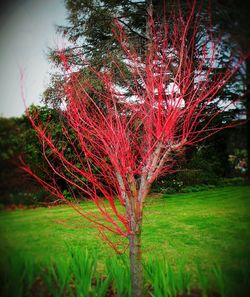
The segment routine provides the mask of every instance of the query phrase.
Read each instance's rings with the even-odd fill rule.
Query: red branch
[[[216,74],[215,67],[218,63],[216,55],[220,47],[220,40],[213,37],[211,27],[206,30],[202,25],[203,17],[195,2],[184,15],[181,9],[168,12],[168,19],[161,25],[155,22],[150,12],[148,22],[148,44],[144,55],[140,55],[130,42],[121,23],[117,21],[113,32],[123,51],[123,60],[127,65],[133,79],[129,80],[114,58],[113,64],[123,81],[122,87],[117,86],[114,73],[105,65],[100,71],[88,64],[95,81],[100,82],[97,87],[71,68],[63,51],[61,51],[61,59],[64,64],[66,77],[65,90],[67,105],[62,114],[64,121],[62,127],[65,139],[73,152],[73,156],[67,154],[65,147],[59,148],[57,140],[52,137],[49,121],[46,125],[39,120],[39,115],[30,114],[27,109],[27,114],[42,144],[44,157],[51,171],[50,177],[40,178],[24,162],[22,168],[30,174],[50,193],[68,204],[93,226],[98,229],[102,238],[119,253],[117,246],[106,235],[106,230],[125,238],[137,231],[136,227],[141,221],[144,201],[152,183],[159,175],[171,173],[175,162],[174,156],[182,152],[184,146],[194,144],[225,128],[225,125],[214,126],[215,118],[232,105],[219,102],[219,95],[242,65],[244,57],[236,58],[232,57],[228,67]],[[88,196],[96,206],[96,210],[87,210],[80,204],[76,204],[67,198],[58,183],[62,178],[73,196],[77,195]]]

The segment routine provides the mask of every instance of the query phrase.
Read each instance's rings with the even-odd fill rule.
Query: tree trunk
[[[140,231],[136,232],[136,233],[129,236],[130,259],[130,264],[131,284],[131,296],[134,297],[143,297],[143,270],[142,261],[141,240],[141,228],[140,226]]]
[[[246,125],[247,125],[247,146],[248,162],[247,167],[248,165],[247,172],[247,183],[250,184],[250,93],[249,95],[250,87],[250,62],[248,59],[246,62],[246,81],[247,91],[246,89],[247,94],[246,103],[247,121]]]

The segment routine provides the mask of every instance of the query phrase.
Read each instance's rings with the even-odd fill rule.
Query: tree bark
[[[247,91],[246,89],[247,94],[246,103],[247,121],[246,126],[247,124],[247,146],[248,162],[247,167],[248,165],[247,171],[247,175],[246,179],[248,184],[250,184],[250,93],[249,95],[250,87],[250,62],[248,59],[246,62],[246,81]]]
[[[144,294],[143,289],[143,268],[142,261],[141,240],[141,226],[139,226],[139,230],[134,234],[131,234],[129,237],[130,258],[130,264],[131,284],[131,296],[134,297],[143,297]]]

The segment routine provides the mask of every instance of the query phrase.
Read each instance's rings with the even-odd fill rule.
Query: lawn
[[[195,270],[197,262],[201,263],[202,270],[209,275],[214,264],[220,265],[226,279],[226,283],[233,295],[240,296],[240,292],[247,289],[247,279],[249,279],[250,263],[250,187],[241,186],[211,189],[206,191],[191,193],[156,196],[149,197],[145,206],[143,229],[143,250],[145,259],[153,257],[157,260],[164,256],[171,265],[175,266],[178,261],[184,260],[190,271]],[[28,210],[5,211],[0,213],[1,243],[0,250],[2,257],[16,253],[31,256],[36,262],[45,262],[55,255],[67,258],[67,244],[78,246],[83,249],[87,248],[94,254],[98,256],[99,262],[103,263],[106,258],[114,256],[114,252],[98,239],[93,229],[72,229],[54,221],[60,219],[68,219],[75,215],[73,210],[65,206],[60,206],[52,208],[39,208]],[[87,208],[93,207],[90,203],[86,203]]]

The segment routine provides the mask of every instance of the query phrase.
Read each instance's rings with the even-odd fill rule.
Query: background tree
[[[227,39],[225,42],[226,46],[232,50],[238,52],[249,53],[250,43],[250,32],[249,34],[250,20],[248,14],[250,7],[249,1],[242,1],[238,3],[231,0],[227,1],[221,0],[213,1],[214,18],[217,25],[217,30],[225,32],[227,35]],[[244,104],[246,109],[247,124],[246,122],[246,135],[248,158],[248,163],[247,180],[250,184],[250,172],[249,168],[250,160],[250,105],[249,93],[250,77],[250,72],[249,59],[247,59],[243,68],[240,76],[238,76],[238,80],[240,84],[244,86],[244,92],[245,96],[241,99]]]
[[[18,173],[21,173],[17,169],[17,158],[18,154],[22,151],[23,147],[22,137],[21,136],[23,129],[21,128],[23,123],[20,119],[14,118],[6,119],[4,118],[0,118],[0,173],[1,177],[0,182],[0,192],[1,198],[0,203],[4,205],[9,197],[10,190],[13,194],[19,192],[19,185],[20,179]]]
[[[80,0],[74,1],[66,0],[65,5],[68,13],[67,18],[69,25],[65,26],[58,26],[58,32],[62,34],[69,42],[69,46],[64,50],[70,62],[75,66],[81,69],[83,76],[89,75],[91,80],[91,71],[90,74],[84,60],[78,57],[82,54],[86,56],[93,66],[97,67],[102,67],[104,59],[110,67],[110,63],[115,55],[118,61],[122,63],[120,47],[117,41],[112,34],[113,19],[116,18],[124,24],[127,24],[128,34],[137,43],[143,53],[145,46],[145,42],[147,38],[145,34],[146,29],[147,9],[147,1],[129,1],[125,0],[121,1],[115,0],[96,1]],[[62,98],[64,78],[60,72],[52,77],[50,85],[44,93],[44,101],[49,104],[55,107],[60,106]],[[50,49],[49,59],[55,63],[59,67],[61,64],[60,54],[54,49]],[[112,59],[108,58],[112,55]]]
[[[19,156],[25,154],[27,161],[34,170],[34,168],[42,175],[47,165],[42,156],[42,147],[37,138],[35,130],[33,129],[27,116],[25,115],[18,118],[0,118],[0,173],[1,177],[0,186],[0,190],[1,196],[0,203],[5,206],[16,205],[24,206],[25,205],[42,205],[54,201],[44,191],[33,179],[25,177],[24,172],[19,167]],[[61,126],[57,112],[46,107],[39,107],[33,105],[29,107],[29,112],[32,114],[39,114],[39,118],[44,124],[49,117],[53,128],[53,136],[56,137],[61,130]]]
[[[64,51],[59,52],[65,71],[64,95],[67,103],[61,114],[62,138],[54,137],[49,117],[45,123],[40,120],[38,115],[27,112],[33,127],[37,133],[43,149],[42,153],[51,171],[45,171],[42,177],[24,163],[22,168],[32,176],[48,191],[54,196],[67,203],[94,227],[98,229],[100,236],[119,253],[120,239],[128,240],[132,286],[132,296],[143,296],[143,280],[141,256],[141,237],[144,202],[153,182],[158,176],[175,172],[176,157],[182,153],[185,146],[196,144],[233,123],[225,122],[224,127],[217,117],[228,107],[225,103],[221,104],[220,92],[237,72],[242,63],[242,58],[222,71],[214,71],[214,64],[217,63],[218,39],[213,40],[212,27],[206,28],[204,43],[197,49],[195,40],[201,29],[203,35],[205,30],[202,26],[203,14],[197,12],[196,2],[186,8],[186,14],[181,10],[169,10],[168,19],[161,26],[155,21],[150,9],[147,29],[150,42],[147,46],[145,55],[141,55],[125,33],[126,26],[117,19],[113,32],[121,47],[126,64],[133,78],[133,84],[115,58],[112,62],[116,68],[115,74],[105,63],[102,67],[94,67],[83,57],[83,62],[88,65],[88,69],[99,83],[95,85],[79,71],[75,70]],[[79,193],[92,200],[100,212],[91,212],[78,203],[80,198]],[[119,88],[115,77],[118,72],[123,80],[123,89]],[[66,194],[62,189],[60,181],[64,180],[68,190]],[[117,243],[108,233],[120,236]],[[190,52],[195,54],[196,59],[190,58]],[[67,152],[69,144],[73,154]]]
[[[113,25],[112,20],[115,16],[126,27],[128,36],[141,56],[145,54],[148,42],[150,42],[147,33],[147,8],[150,3],[152,4],[154,17],[157,21],[157,25],[163,24],[164,14],[164,1],[130,1],[126,0],[122,1],[107,0],[103,1],[92,1],[78,0],[76,1],[66,0],[65,3],[68,14],[68,26],[59,26],[58,30],[69,40],[70,44],[66,50],[66,54],[70,62],[76,67],[81,70],[81,75],[84,77],[88,76],[94,85],[100,83],[92,75],[87,66],[79,57],[83,54],[90,60],[92,65],[96,66],[97,68],[102,66],[102,61],[106,60],[106,67],[112,67],[112,57],[116,56],[116,63],[120,63],[119,67],[123,67],[127,77],[131,79],[131,83],[133,83],[133,78],[129,70],[123,62],[124,58],[117,41],[110,32]],[[201,25],[204,29],[210,25],[208,21],[210,18],[206,9],[208,6],[212,9],[213,17],[213,34],[217,36],[220,40],[220,53],[217,51],[217,59],[214,68],[214,72],[219,72],[226,71],[226,67],[230,67],[230,62],[234,63],[230,56],[233,52],[236,58],[242,53],[239,49],[239,43],[231,38],[231,31],[236,29],[243,35],[241,27],[237,21],[240,17],[236,15],[233,9],[222,1],[203,1],[203,5],[197,5],[196,9],[199,14],[202,10],[203,18]],[[64,78],[62,72],[52,77],[50,85],[44,93],[44,102],[58,108],[64,98]],[[228,104],[229,101],[234,102],[240,93],[244,93],[245,78],[243,67],[234,76],[220,94],[221,98]],[[244,105],[238,103],[230,111],[223,112],[220,117],[221,121],[239,118],[245,111]],[[183,14],[188,13],[188,1],[183,1],[165,0],[167,7],[178,10],[178,2],[181,5]],[[199,40],[205,35],[206,30],[201,30],[195,38],[195,48],[202,50],[201,46],[204,41],[200,44]],[[56,63],[56,65],[61,65],[60,56],[56,50],[51,50],[50,55],[50,59]],[[229,166],[226,155],[223,159],[219,153],[225,145],[214,152],[218,155],[218,159],[225,161],[220,165],[225,168]],[[198,148],[193,147],[186,150],[186,156],[187,160],[191,160],[193,154]],[[196,59],[195,54],[200,55],[199,51],[192,53],[188,53],[191,59]],[[117,71],[116,76],[117,83],[122,83],[122,79]],[[207,144],[209,148],[211,145],[208,139]],[[221,139],[226,138],[221,134]],[[235,15],[231,19],[231,14]],[[207,106],[208,110],[212,106]],[[223,143],[222,139],[219,142]]]

